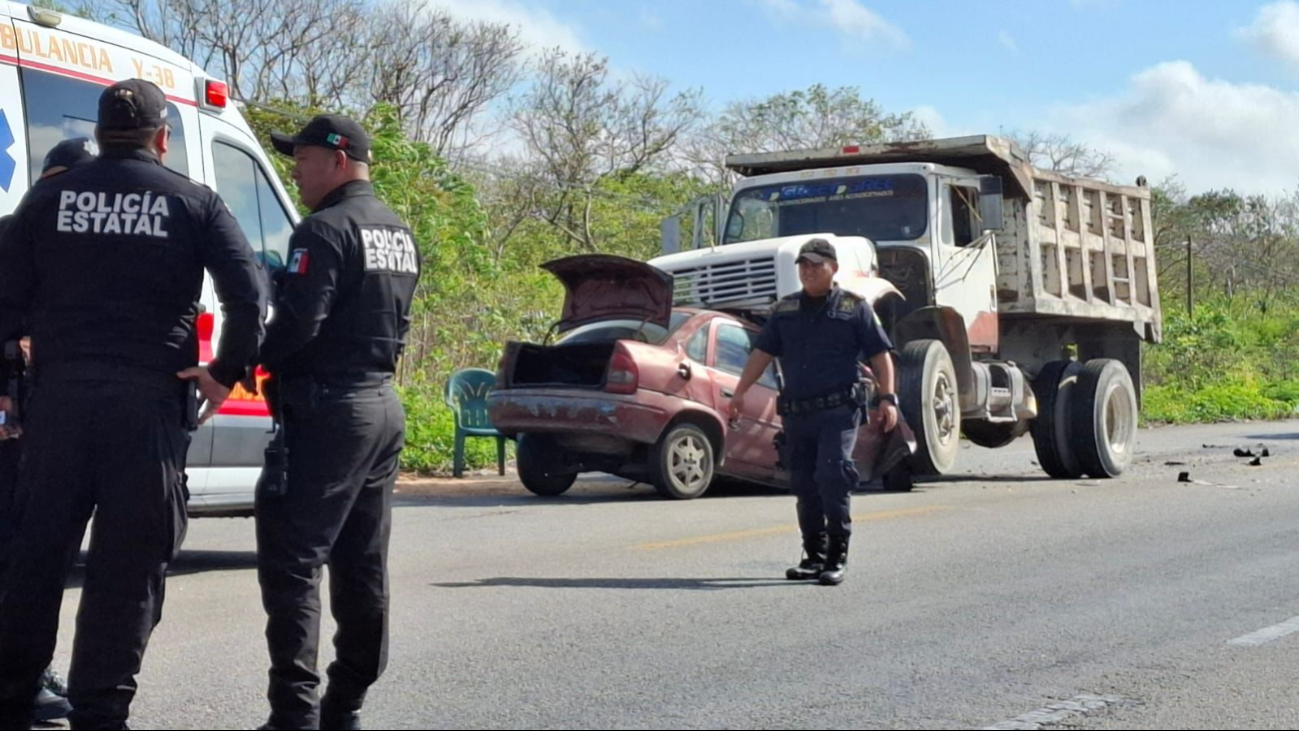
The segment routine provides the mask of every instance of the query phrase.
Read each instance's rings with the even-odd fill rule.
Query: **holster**
[[[286,441],[281,388],[277,378],[273,376],[264,380],[261,385],[262,391],[272,417],[272,437],[264,452],[264,466],[256,484],[255,493],[257,499],[268,499],[281,498],[288,493],[288,450]]]

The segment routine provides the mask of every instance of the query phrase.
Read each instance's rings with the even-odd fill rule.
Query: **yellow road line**
[[[657,550],[712,543],[718,543],[779,534],[797,532],[797,525],[785,525],[768,528],[706,535],[668,541],[646,543],[632,546],[631,550]],[[951,506],[939,505],[877,512],[853,516],[853,522],[866,522],[918,516],[952,509]]]

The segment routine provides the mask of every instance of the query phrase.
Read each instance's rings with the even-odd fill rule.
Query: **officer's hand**
[[[884,420],[884,432],[892,432],[898,423],[900,415],[898,407],[891,402],[885,401],[880,404],[880,413]]]
[[[207,368],[199,366],[190,368],[177,374],[178,377],[184,380],[195,380],[200,398],[207,403],[198,420],[199,425],[206,423],[216,412],[228,397],[231,390],[218,382],[213,378]]]
[[[743,411],[745,391],[737,391],[731,399],[728,410],[728,423],[732,425],[737,423]]]

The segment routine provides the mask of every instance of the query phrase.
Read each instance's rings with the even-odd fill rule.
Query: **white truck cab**
[[[228,95],[226,83],[205,73],[199,66],[164,47],[124,31],[57,12],[11,2],[0,2],[0,214],[11,213],[38,176],[47,150],[66,138],[93,137],[99,95],[105,87],[127,78],[143,78],[156,84],[167,94],[173,147],[164,164],[217,191],[230,208],[255,251],[271,267],[283,265],[297,213],[252,131]],[[266,403],[238,387],[216,417],[194,434],[188,462],[191,515],[251,515],[254,484],[260,471],[270,423]],[[201,301],[205,310],[199,321],[201,360],[209,360],[223,322],[210,279],[205,277]]]

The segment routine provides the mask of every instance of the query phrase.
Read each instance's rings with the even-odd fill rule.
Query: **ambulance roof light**
[[[205,83],[205,91],[204,98],[208,106],[219,108],[225,108],[228,103],[228,86],[225,82],[208,79]]]

